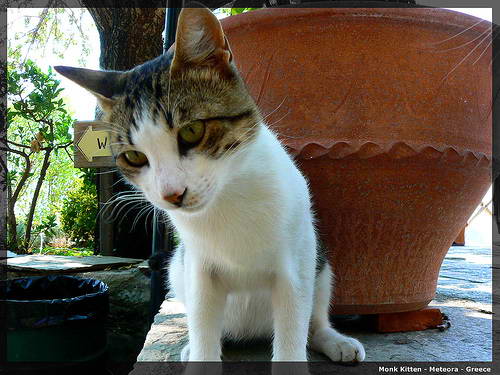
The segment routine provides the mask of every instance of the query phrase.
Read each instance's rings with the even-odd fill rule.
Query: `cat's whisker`
[[[112,170],[101,172],[95,172],[95,175],[103,175],[107,174],[114,173],[118,172],[118,169],[117,168],[113,168]]]
[[[134,230],[136,225],[141,218],[142,217],[146,215],[152,208],[153,206],[150,204],[148,204],[140,210],[133,222],[131,229]],[[145,224],[146,222],[148,220],[145,220]]]
[[[467,55],[457,64],[456,64],[454,68],[450,71],[442,78],[441,82],[444,82],[459,66],[463,64],[466,60],[489,36],[490,38],[490,35],[486,35]]]
[[[113,197],[108,200],[109,201],[103,202],[99,202],[99,204],[101,207],[97,215],[98,216],[104,213],[103,210],[107,210],[108,209],[115,203],[116,203],[119,198],[117,197]]]
[[[142,202],[141,201],[142,205],[133,206],[128,209],[122,216],[121,220],[119,222],[119,226],[127,216],[129,212],[135,209],[141,209],[141,208],[144,204],[148,204],[150,202]],[[136,218],[137,220],[137,217],[140,215],[137,215]]]
[[[125,200],[127,201],[122,201],[118,203],[124,203],[120,205],[116,205],[112,210],[110,214],[110,215],[105,218],[108,222],[113,222],[116,218],[120,216],[121,212],[127,207],[131,208],[122,216],[122,220],[121,219],[120,224],[124,217],[126,216],[128,212],[139,204],[144,202],[141,200]],[[118,210],[116,213],[116,217],[115,215],[115,211]]]
[[[447,73],[441,80],[441,82],[444,82],[458,67],[464,63],[467,59],[486,39],[490,37],[490,35],[486,35],[467,55]]]
[[[500,26],[496,25],[496,30],[492,33],[492,37],[488,43],[489,44],[485,47],[483,51],[479,56],[472,64],[473,65],[475,65],[488,50],[489,50],[492,45],[494,41],[500,34]],[[489,66],[491,67],[491,64],[493,60],[492,58]],[[492,53],[494,52],[492,51],[491,51]]]
[[[263,121],[265,122],[267,118],[268,118],[278,110],[279,110],[279,109],[284,103],[288,97],[289,96],[285,96],[285,97],[281,102],[274,110],[263,117]]]
[[[137,200],[140,201],[146,201],[145,197],[143,195],[130,192],[130,194],[122,194],[119,196],[115,197],[113,201],[111,203],[123,201]],[[125,193],[127,192],[122,192]]]
[[[149,217],[151,214],[152,212],[151,226],[154,231],[155,218],[156,216],[156,209],[154,205],[151,205],[152,209],[150,210],[146,216],[144,221],[144,225],[146,233],[148,233],[148,227],[147,222],[148,224]]]
[[[144,211],[144,208],[141,208],[139,212],[135,216],[135,218],[132,225],[130,229],[130,231],[134,231],[136,225],[139,219]]]
[[[117,179],[117,181],[113,183],[112,187],[114,187],[119,184],[121,183],[125,183],[126,185],[127,181],[126,178],[123,176],[121,176],[121,177]]]
[[[141,194],[137,194],[133,192],[121,192],[116,194],[106,202],[100,203],[102,206],[98,213],[98,216],[102,214],[103,215],[106,210],[113,206],[113,204],[118,203],[113,209],[111,214],[108,218],[112,216],[114,211],[119,205],[119,204],[123,202],[136,201],[145,201],[145,197]]]
[[[439,53],[443,53],[462,48],[468,45],[473,43],[479,39],[483,38],[485,35],[490,34],[491,34],[492,30],[489,29],[484,31],[483,32],[473,39],[467,42],[460,45],[444,49],[440,49],[435,52]]]
[[[257,121],[249,127],[245,129],[245,131],[240,134],[229,148],[220,156],[220,158],[224,158],[227,154],[236,148],[234,145],[240,143],[245,143],[241,140],[246,136],[251,132],[252,132],[254,128],[260,124],[260,121]]]
[[[104,205],[110,205],[115,203],[128,201],[131,200],[145,200],[143,197],[134,195],[130,194],[132,195],[124,195],[117,197],[115,197],[111,199],[106,202],[102,203]]]
[[[284,114],[281,118],[270,124],[268,124],[269,127],[273,127],[273,131],[276,128],[275,125],[283,120],[287,116],[291,113],[291,110],[288,110],[287,113]]]
[[[472,64],[473,65],[475,65],[484,55],[490,48],[493,42],[493,40],[490,40],[488,43],[488,44],[481,53]]]
[[[123,197],[124,196],[134,196],[143,197],[143,193],[140,191],[134,190],[130,190],[132,191],[124,191],[116,193],[107,201],[109,202],[114,199],[119,199]]]
[[[149,211],[145,214],[144,223],[146,231],[147,233],[148,231],[148,230],[150,227],[153,231],[154,229],[154,218],[156,210],[155,206],[154,205],[150,205],[150,207]],[[150,225],[146,225],[149,223],[150,223]],[[151,215],[151,219],[150,217]]]
[[[125,200],[121,200],[119,201],[118,201],[102,203],[99,211],[97,216],[101,216],[105,219],[109,219],[113,214],[114,210],[116,210],[122,203],[129,202]],[[105,215],[106,211],[108,210],[111,209],[112,211],[110,215]]]
[[[429,43],[431,45],[437,45],[441,44],[458,37],[459,36],[486,21],[483,19],[475,23],[458,33],[450,37],[443,40],[437,42]]]

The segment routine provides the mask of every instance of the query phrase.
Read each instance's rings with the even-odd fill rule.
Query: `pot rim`
[[[434,25],[451,28],[460,28],[461,32],[473,32],[480,34],[493,27],[492,22],[460,12],[441,8],[424,7],[374,8],[348,8],[342,7],[328,8],[323,8],[284,7],[282,8],[264,8],[220,19],[225,31],[235,29],[253,27],[257,26],[264,27],[272,26],[273,23],[278,24],[289,22],[289,19],[299,19],[313,17],[350,17],[354,19],[363,19],[386,18],[392,20]]]
[[[450,158],[456,162],[477,165],[481,164],[490,168],[492,161],[492,154],[468,149],[459,148],[455,146],[446,144],[437,144],[413,142],[398,140],[384,142],[380,142],[367,140],[336,140],[338,139],[327,142],[322,142],[317,140],[313,140],[304,142],[299,146],[293,145],[287,145],[287,149],[297,158],[308,160],[315,159],[323,156],[327,156],[331,159],[342,159],[348,157],[357,157],[361,159],[367,159],[384,154],[387,155],[393,159],[397,159],[421,156],[430,159]]]

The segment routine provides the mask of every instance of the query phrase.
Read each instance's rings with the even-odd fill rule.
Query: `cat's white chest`
[[[234,290],[258,288],[268,284],[279,268],[287,263],[292,269],[301,268],[294,263],[303,262],[308,268],[314,261],[314,252],[303,251],[314,247],[314,237],[307,186],[305,181],[278,142],[268,131],[262,131],[259,142],[262,155],[253,158],[251,163],[246,165],[246,170],[225,187],[202,215],[183,216],[171,213],[171,218],[178,231],[186,249],[185,262],[197,262],[213,272],[229,289]]]
[[[279,254],[279,250],[282,245],[279,236],[279,222],[270,223],[255,213],[255,218],[248,210],[246,215],[234,216],[230,222],[219,221],[206,222],[203,228],[204,236],[185,236],[184,240],[189,253],[194,257],[200,258],[206,264],[217,269],[226,270],[230,273],[241,274],[243,279],[244,274],[255,274],[256,272],[267,273],[273,268]]]

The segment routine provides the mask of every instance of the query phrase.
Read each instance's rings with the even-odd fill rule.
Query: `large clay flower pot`
[[[334,312],[343,314],[409,311],[425,307],[434,297],[440,265],[448,249],[489,187],[491,158],[491,70],[490,23],[453,11],[429,8],[395,9],[314,8],[310,9],[274,9],[260,10],[224,19],[223,24],[239,68],[268,121],[296,157],[300,166],[310,180],[319,222],[319,231],[329,250],[336,277]]]

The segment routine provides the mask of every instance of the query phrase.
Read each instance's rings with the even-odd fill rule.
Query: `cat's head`
[[[217,18],[206,8],[186,8],[181,11],[178,22],[176,43],[166,54],[126,72],[92,70],[68,67],[55,67],[56,71],[84,87],[96,96],[103,111],[102,120],[110,124],[112,150],[117,166],[129,182],[142,191],[148,200],[158,207],[183,212],[200,212],[222,191],[224,186],[238,170],[241,157],[255,138],[261,119],[257,109],[234,66],[230,48]]]

